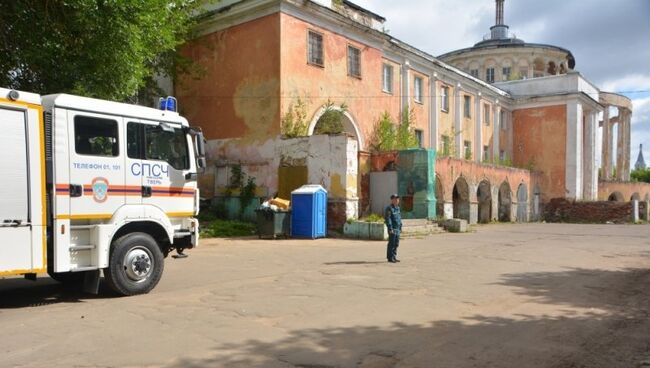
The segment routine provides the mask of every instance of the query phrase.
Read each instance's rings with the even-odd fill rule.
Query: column
[[[583,146],[583,113],[582,104],[577,100],[573,100],[567,103],[567,115],[566,148],[565,182],[566,190],[566,198],[580,200],[583,198],[583,187],[582,182],[583,176],[583,172],[582,168],[583,164],[582,158],[583,154],[582,150]]]
[[[602,178],[605,182],[611,180],[612,172],[612,156],[611,158],[612,150],[612,134],[610,122],[609,105],[606,105],[603,113],[602,130],[602,160],[601,164],[602,168]]]
[[[406,59],[402,66],[401,81],[401,88],[402,102],[401,107],[400,116],[403,114],[405,109],[410,110],[411,102],[410,78],[409,74],[410,66],[410,62]]]
[[[596,163],[596,148],[597,116],[595,111],[589,111],[584,113],[585,119],[584,125],[583,144],[583,195],[583,200],[593,201],[597,200],[598,170]]]
[[[456,158],[464,158],[463,139],[462,131],[461,106],[461,84],[457,82],[454,95],[454,138],[456,150]]]
[[[624,179],[625,171],[624,167],[625,167],[624,161],[625,155],[624,156],[625,149],[626,131],[624,119],[624,115],[623,108],[618,107],[617,132],[616,155],[616,181],[623,181]]]
[[[483,93],[479,92],[474,96],[475,100],[475,106],[474,110],[475,122],[475,137],[474,160],[479,163],[483,161],[483,138],[482,125],[481,102],[481,97]]]
[[[439,146],[439,134],[438,129],[439,123],[440,105],[438,89],[438,78],[437,73],[433,73],[430,77],[430,89],[429,98],[430,102],[429,121],[429,131],[430,135],[429,140],[429,148],[433,150],[437,151]]]
[[[500,125],[501,123],[499,118],[500,116],[500,108],[498,99],[492,107],[492,116],[493,116],[492,120],[493,124],[492,123],[493,137],[493,154],[494,162],[499,162],[500,158],[501,160],[500,153]]]
[[[630,181],[630,174],[631,139],[631,111],[626,109],[625,112],[625,127],[626,138],[625,143],[624,162],[625,174],[623,178],[626,181]]]

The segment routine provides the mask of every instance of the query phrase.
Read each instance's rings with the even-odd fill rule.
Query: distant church
[[[644,145],[640,144],[639,154],[635,165],[635,169],[638,170],[644,170],[646,169],[646,165],[643,154],[643,146]]]

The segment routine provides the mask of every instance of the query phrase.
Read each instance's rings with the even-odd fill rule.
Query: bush
[[[200,236],[203,238],[209,238],[220,237],[224,238],[233,237],[242,237],[256,235],[256,225],[252,223],[239,221],[215,219],[207,222],[201,222],[201,227]]]

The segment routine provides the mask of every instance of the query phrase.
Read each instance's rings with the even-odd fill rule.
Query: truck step
[[[191,236],[192,233],[189,231],[185,230],[181,230],[179,231],[175,231],[174,234],[174,238],[181,238],[189,236]]]
[[[99,268],[92,266],[82,266],[73,269],[72,267],[70,270],[70,272],[80,272],[96,270]]]
[[[70,247],[69,245],[69,250],[72,251],[88,250],[95,249],[95,245],[71,245]]]
[[[71,230],[90,230],[96,227],[98,225],[72,225],[70,226]]]

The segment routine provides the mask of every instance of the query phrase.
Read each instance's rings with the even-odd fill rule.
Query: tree
[[[325,109],[323,113],[316,124],[314,131],[314,135],[336,135],[344,132],[343,119],[347,110],[347,106],[344,102],[337,108],[332,101],[328,100],[325,105]]]
[[[395,124],[391,115],[387,112],[383,113],[375,125],[372,140],[372,149],[378,152],[382,152],[396,150],[405,150],[419,147],[419,143],[414,131],[415,119],[414,112],[404,108],[400,124]]]
[[[650,169],[636,169],[631,172],[631,178],[635,181],[641,182],[650,183]]]
[[[141,91],[154,89],[153,77],[157,74],[164,76],[173,76],[175,70],[187,71],[191,69],[189,61],[180,59],[176,50],[187,38],[196,19],[194,15],[202,2],[197,0],[22,0],[18,1],[0,1],[0,61],[0,85],[43,94],[65,92],[100,98],[124,101]]]

